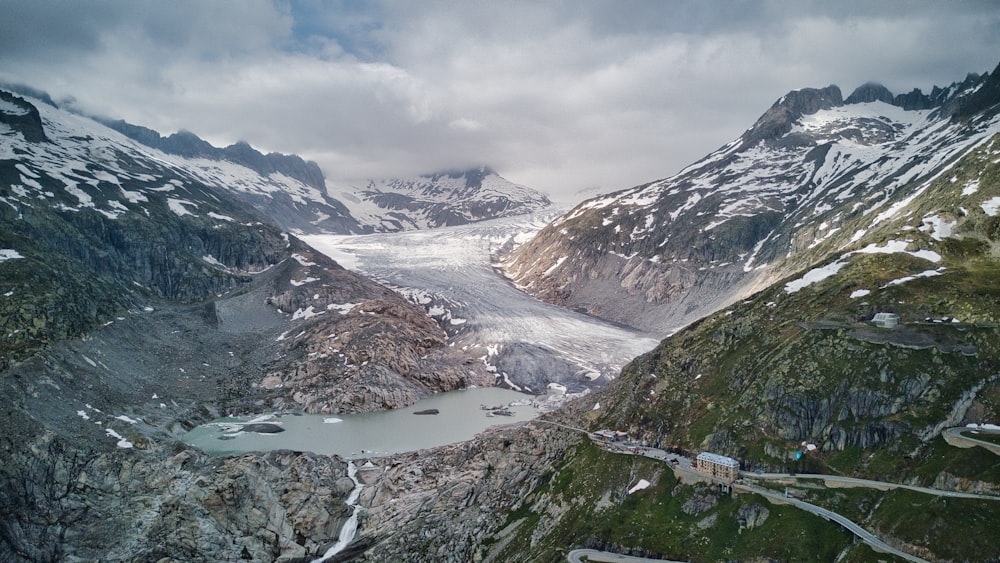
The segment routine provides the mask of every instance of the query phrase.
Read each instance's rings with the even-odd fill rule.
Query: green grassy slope
[[[838,273],[794,292],[786,291],[787,280],[692,325],[630,364],[610,387],[577,404],[565,417],[591,428],[617,428],[658,446],[717,452],[741,459],[745,468],[828,473],[990,493],[1000,489],[1000,457],[981,448],[961,449],[946,444],[940,434],[944,428],[975,422],[1000,422],[1000,217],[990,215],[983,203],[1000,196],[1000,139],[995,138],[958,161],[951,171],[932,182],[896,217],[871,226],[855,246],[828,257],[817,266],[839,263]],[[679,559],[706,560],[772,558],[783,560],[831,560],[842,553],[845,561],[882,559],[837,528],[789,508],[768,507],[772,515],[760,528],[740,533],[731,514],[753,498],[718,499],[716,521],[700,529],[704,516],[690,517],[676,511],[696,489],[675,487],[667,476],[656,486],[600,510],[596,505],[573,519],[565,516],[542,541],[554,545],[608,545],[638,548]],[[1000,502],[935,498],[911,492],[837,489],[794,483],[807,500],[837,510],[904,549],[932,560],[976,560],[1000,558],[1000,546],[979,540],[1000,525]],[[643,463],[584,450],[565,464],[573,478],[553,476],[547,496],[593,499],[599,491],[621,490],[623,474],[640,476],[641,470],[622,467]],[[877,328],[869,322],[876,312],[897,312],[904,323],[896,329]],[[886,249],[895,241],[905,241],[907,253],[847,253],[871,245]],[[935,230],[935,220],[952,223],[950,236]],[[594,477],[597,470],[618,473]]]

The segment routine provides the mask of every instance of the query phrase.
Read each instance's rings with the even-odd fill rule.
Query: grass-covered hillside
[[[707,485],[682,485],[664,463],[646,458],[609,453],[588,442],[581,442],[523,503],[519,510],[512,513],[495,537],[498,544],[494,549],[495,560],[512,560],[556,562],[565,561],[568,551],[579,546],[649,557],[665,557],[675,560],[694,561],[753,560],[765,556],[784,561],[832,561],[852,542],[850,533],[817,517],[788,506],[777,506],[756,495],[728,496]],[[852,549],[858,560],[869,560],[875,554],[867,546],[861,545]],[[641,478],[650,481],[649,488],[627,493]]]
[[[887,448],[908,454],[939,434],[944,426],[997,420],[1000,403],[1000,219],[987,203],[1000,195],[1000,166],[994,162],[996,141],[964,159],[954,170],[931,185],[915,210],[875,233],[881,238],[829,258],[824,264],[690,326],[626,368],[620,381],[604,394],[599,424],[627,427],[653,441],[696,449],[711,449],[764,464],[782,466],[803,441],[817,445],[820,459],[855,448]],[[898,313],[902,324],[894,329],[876,328],[870,321],[877,312]],[[841,472],[866,472],[863,463],[840,468]],[[974,198],[981,204],[953,200]]]
[[[721,453],[740,459],[746,469],[838,474],[942,488],[992,493],[1000,489],[1000,457],[982,448],[961,449],[945,443],[942,430],[971,423],[1000,423],[1000,218],[995,207],[1000,198],[1000,142],[996,138],[965,157],[946,174],[923,187],[918,197],[859,241],[808,270],[690,326],[628,365],[617,382],[577,405],[572,417],[591,428],[619,428],[655,445]],[[660,484],[613,505],[612,513],[592,505],[591,516],[561,520],[556,533],[565,540],[604,542],[692,560],[714,560],[755,556],[792,560],[829,560],[853,543],[827,528],[833,524],[814,524],[803,514],[790,514],[768,537],[808,537],[816,543],[804,557],[782,541],[755,543],[729,514],[753,500],[719,500],[714,524],[674,514],[694,490],[674,487],[668,475]],[[802,486],[803,498],[838,511],[912,553],[933,560],[978,560],[1000,558],[1000,547],[975,540],[1000,525],[1000,502],[937,498],[915,493]],[[592,451],[579,451],[552,480],[551,490],[587,487],[589,469],[626,463]],[[878,311],[899,314],[901,325],[882,329],[869,322]],[[844,555],[849,560],[866,560],[875,554],[854,548]],[[607,490],[606,481],[592,484],[599,491]],[[634,478],[650,470],[629,470]],[[682,531],[665,524],[673,518]],[[582,489],[568,496],[587,497]]]

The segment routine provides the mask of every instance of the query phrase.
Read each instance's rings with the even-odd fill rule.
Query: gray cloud
[[[959,81],[968,72],[991,71],[1000,59],[1000,12],[992,2],[823,2],[819,1],[713,2],[582,1],[520,2],[386,1],[362,5],[352,2],[140,2],[129,0],[83,3],[9,1],[0,6],[0,78],[47,90],[56,98],[72,96],[80,109],[146,125],[168,133],[184,127],[220,145],[244,139],[263,149],[298,153],[318,161],[331,181],[421,173],[458,166],[489,164],[511,179],[569,199],[581,188],[619,189],[669,175],[740,134],[776,99],[791,89],[837,83],[846,93],[867,80],[878,80],[896,92]]]

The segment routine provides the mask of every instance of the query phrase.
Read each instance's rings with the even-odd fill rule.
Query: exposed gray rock
[[[7,109],[0,109],[0,123],[7,125],[14,131],[21,133],[27,142],[44,142],[48,141],[38,110],[30,103],[23,99],[8,92],[0,90],[0,101],[7,103]]]
[[[347,466],[335,458],[288,452],[274,452],[214,460],[186,449],[172,456],[165,450],[94,452],[68,445],[50,434],[31,443],[30,453],[18,453],[7,458],[9,468],[17,467],[17,477],[5,473],[0,498],[6,516],[0,524],[4,540],[0,542],[0,557],[4,560],[170,560],[174,561],[215,560],[287,561],[298,557],[317,556],[336,540],[340,527],[349,513],[342,500],[354,484],[343,480]]]
[[[886,87],[878,83],[873,82],[869,82],[860,86],[851,93],[844,102],[845,104],[868,103],[879,101],[889,104],[894,104],[894,96]]]
[[[988,495],[997,495],[1000,491],[1000,484],[958,477],[948,472],[942,472],[937,477],[931,486],[938,489]]]
[[[789,132],[792,128],[792,122],[804,115],[812,114],[822,109],[827,109],[844,104],[840,89],[835,84],[822,89],[808,88],[791,91],[780,99],[766,112],[755,123],[741,138],[742,142],[747,145],[752,145],[765,140],[775,140]]]
[[[769,511],[766,507],[755,504],[744,504],[738,509],[737,516],[741,529],[751,530],[763,524],[767,519],[769,515]]]
[[[716,506],[718,502],[718,497],[710,488],[703,486],[696,486],[691,497],[685,501],[681,508],[682,512],[689,515],[696,515],[701,514],[710,510]]]
[[[700,520],[696,524],[696,528],[703,530],[714,526],[718,519],[718,513],[714,513]]]
[[[581,439],[576,435],[530,424],[512,427],[498,427],[486,431],[475,441],[377,460],[376,464],[385,469],[362,492],[360,503],[365,508],[360,540],[370,542],[371,547],[363,554],[362,561],[435,561],[461,563],[488,560],[491,546],[483,540],[500,528],[509,513],[519,507],[529,492],[540,486],[543,474],[567,454],[567,448]],[[530,508],[545,513],[538,526],[539,532],[556,524],[558,515],[572,509],[569,505],[555,503]],[[515,521],[507,534],[519,525]]]
[[[270,423],[252,423],[240,427],[241,431],[254,433],[271,434],[284,432],[284,428],[279,425]]]
[[[586,377],[594,374],[580,373],[580,367],[555,355],[551,351],[535,345],[524,343],[514,343],[503,346],[495,362],[499,372],[507,374],[509,380],[519,387],[532,389],[537,392],[542,392],[550,382],[565,385],[571,394],[602,386],[606,383],[607,379],[601,376],[593,379]]]

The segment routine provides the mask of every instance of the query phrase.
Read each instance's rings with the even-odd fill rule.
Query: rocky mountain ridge
[[[892,97],[893,106],[879,98],[888,98],[881,89],[867,84],[847,98],[857,103],[845,104],[838,87],[796,90],[781,98],[738,138],[672,177],[584,202],[503,259],[504,270],[517,285],[544,299],[644,329],[669,332],[798,271],[834,250],[860,245],[863,237],[872,237],[885,219],[908,213],[907,205],[925,191],[928,184],[961,157],[1000,131],[997,117],[999,73],[995,71],[919,96]],[[970,191],[963,206],[968,209],[984,203],[983,194]],[[930,109],[908,109],[928,105]]]
[[[285,228],[295,232],[345,234],[388,232],[449,226],[530,213],[548,207],[551,203],[545,196],[529,188],[509,182],[486,166],[462,170],[453,170],[407,178],[368,180],[363,186],[343,185],[328,185],[319,166],[298,156],[275,153],[262,154],[247,143],[242,141],[223,148],[216,147],[188,131],[180,131],[164,137],[157,131],[121,120],[99,119],[101,123],[149,147],[187,158],[233,163],[250,169],[280,184],[277,188],[238,184],[232,187],[236,193]],[[307,187],[294,186],[295,181]]]
[[[239,196],[286,229],[301,232],[359,233],[365,231],[341,202],[328,196],[324,177],[317,163],[303,160],[300,156],[275,153],[262,154],[244,141],[219,149],[192,133],[183,130],[165,137],[151,129],[120,120],[98,119],[101,123],[146,146],[187,159],[203,161],[206,168],[223,168],[229,163],[248,168],[257,174],[264,182],[235,182],[229,187]]]

